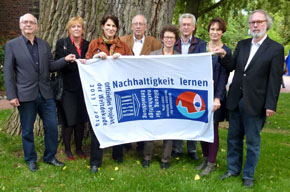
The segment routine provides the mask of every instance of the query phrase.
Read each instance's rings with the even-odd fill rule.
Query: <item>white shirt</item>
[[[134,40],[133,51],[135,56],[139,56],[141,52],[145,39],[145,35],[142,36],[144,37],[140,40],[137,40],[133,34]]]
[[[192,37],[186,42],[185,43],[181,37],[181,48],[182,54],[188,54],[188,52],[190,45]]]
[[[252,39],[251,46],[250,54],[246,65],[244,69],[244,71],[246,70],[252,59],[261,45],[267,37],[267,33],[259,42],[255,43],[254,42],[254,38]]]

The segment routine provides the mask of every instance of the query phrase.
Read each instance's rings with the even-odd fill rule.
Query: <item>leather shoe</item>
[[[150,161],[148,160],[143,160],[142,165],[144,168],[148,168],[150,165]]]
[[[96,165],[92,165],[94,166],[91,166],[91,171],[90,172],[94,174],[96,174],[98,171],[98,167]]]
[[[172,151],[171,156],[171,158],[181,157],[182,155],[183,154],[178,152]]]
[[[168,169],[170,166],[168,162],[162,162],[161,167],[163,169]]]
[[[53,161],[46,161],[45,163],[55,166],[59,166],[60,167],[65,165],[65,164],[61,162],[56,159],[51,160]]]
[[[28,166],[29,170],[33,172],[37,171],[38,167],[36,163],[37,162],[31,162],[27,164],[29,165]]]
[[[230,177],[236,176],[238,176],[229,172],[224,173],[226,174],[220,176],[220,178],[219,176],[220,180],[223,180]]]
[[[190,152],[192,153],[188,153],[188,156],[193,160],[199,160],[199,158],[196,152]]]
[[[253,187],[254,183],[254,181],[249,179],[243,179],[243,186],[248,187]]]

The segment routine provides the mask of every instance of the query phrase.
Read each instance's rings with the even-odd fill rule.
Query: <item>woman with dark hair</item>
[[[62,124],[62,132],[63,140],[65,147],[65,154],[69,160],[74,160],[75,158],[72,153],[71,148],[71,138],[72,132],[74,132],[76,149],[76,154],[81,158],[86,158],[86,156],[82,149],[82,143],[84,132],[85,123],[89,120],[85,105],[81,83],[78,70],[77,63],[75,62],[72,64],[68,65],[59,71],[63,78],[63,95],[61,101],[57,105],[59,120],[60,124]],[[69,54],[75,54],[77,59],[84,58],[89,46],[89,42],[83,39],[85,28],[83,18],[78,16],[70,19],[66,26],[68,37],[64,38],[58,40],[56,44],[55,58],[56,60],[60,58],[64,57]]]
[[[121,41],[117,35],[117,32],[119,28],[119,21],[117,17],[112,15],[108,15],[103,17],[101,21],[103,32],[102,36],[94,40],[90,43],[88,51],[86,54],[86,59],[95,58],[100,58],[105,59],[109,56],[113,56],[114,59],[118,58],[121,55],[132,55],[131,50],[125,42]],[[91,173],[97,173],[99,168],[102,163],[103,153],[103,149],[100,148],[99,142],[91,128],[91,155],[90,159]],[[117,146],[113,146],[112,156],[118,163],[122,163],[123,159],[123,148],[121,144]]]
[[[213,73],[214,89],[214,104],[213,108],[214,116],[214,142],[212,143],[200,141],[201,145],[204,159],[203,158],[203,163],[196,168],[197,170],[201,170],[200,176],[208,175],[215,170],[215,166],[216,158],[219,147],[219,139],[218,130],[219,122],[224,121],[225,117],[225,110],[224,106],[226,97],[226,85],[228,80],[229,72],[219,63],[218,59],[219,55],[213,55],[212,58]],[[203,52],[212,52],[217,48],[222,48],[226,51],[228,55],[231,55],[231,49],[224,45],[221,39],[223,35],[226,30],[226,24],[224,20],[220,18],[215,18],[210,21],[208,27],[208,31],[210,40],[207,44],[206,42],[197,47]]]
[[[177,27],[173,26],[164,26],[162,30],[160,35],[161,41],[162,39],[163,46],[161,49],[154,51],[151,52],[150,55],[167,55],[180,54],[174,50],[174,46],[177,39],[179,39],[179,32]],[[163,149],[161,161],[161,168],[164,169],[168,169],[169,167],[169,163],[171,158],[171,154],[173,141],[171,140],[164,140],[163,143]],[[146,141],[144,146],[143,157],[142,167],[147,168],[150,166],[150,160],[151,162],[154,146],[154,141]]]

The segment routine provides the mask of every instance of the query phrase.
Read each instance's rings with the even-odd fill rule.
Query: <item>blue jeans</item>
[[[246,136],[246,140],[247,150],[246,159],[243,172],[243,179],[247,179],[254,180],[254,173],[258,162],[260,151],[260,142],[261,140],[260,133],[264,125],[267,116],[253,116],[249,115],[244,112],[244,103],[242,98],[237,109],[229,112],[229,127],[227,141],[228,151],[227,155],[228,171],[233,174],[238,175],[241,173],[243,162],[243,152],[244,136]]]
[[[46,162],[55,159],[55,155],[57,151],[58,141],[58,129],[55,103],[53,99],[44,99],[39,92],[39,94],[35,101],[24,102],[20,102],[20,106],[18,108],[20,116],[20,120],[22,129],[22,139],[24,154],[25,161],[28,163],[37,161],[37,154],[35,150],[33,128],[34,130],[34,124],[36,117],[37,113],[38,113],[43,122],[44,134],[45,149],[43,159]]]

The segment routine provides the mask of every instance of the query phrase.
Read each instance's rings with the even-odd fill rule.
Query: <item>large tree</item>
[[[61,38],[67,36],[65,28],[66,24],[71,17],[76,16],[80,16],[84,17],[86,30],[85,39],[91,40],[97,37],[102,33],[100,21],[103,16],[110,14],[118,17],[120,23],[119,36],[126,34],[131,33],[131,22],[133,16],[140,13],[146,15],[148,22],[148,34],[153,36],[158,37],[162,27],[167,24],[171,24],[176,0],[98,0],[64,0],[60,1],[54,0],[42,0],[40,6],[40,16],[38,24],[38,36],[48,41],[54,51],[56,41]],[[20,135],[21,133],[18,111],[14,109],[4,129],[11,135]],[[42,124],[38,117],[35,123],[35,135],[42,135]]]

